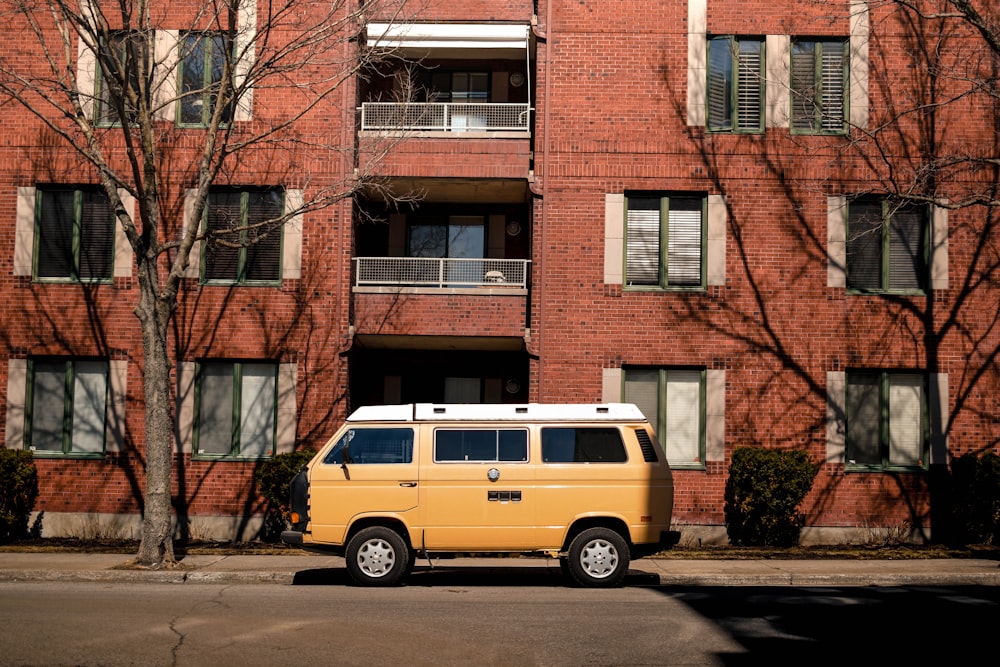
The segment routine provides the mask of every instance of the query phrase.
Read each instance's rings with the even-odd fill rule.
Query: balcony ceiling
[[[530,196],[527,180],[507,179],[422,178],[392,178],[389,185],[393,193],[400,196],[412,193],[422,194],[422,201],[444,203],[463,203],[471,201],[480,201],[494,203],[522,204],[528,202]]]
[[[423,350],[470,351],[494,352],[499,351],[521,351],[524,347],[524,339],[519,337],[499,336],[495,337],[479,336],[432,336],[410,335],[359,334],[355,336],[355,346],[366,349]]]
[[[523,59],[526,54],[531,28],[525,24],[478,23],[416,23],[372,23],[367,26],[367,41],[369,47],[391,50],[412,58],[423,58],[431,56],[464,59]]]

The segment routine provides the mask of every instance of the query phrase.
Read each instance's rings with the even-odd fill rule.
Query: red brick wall
[[[518,295],[486,296],[482,295],[443,294],[438,295],[418,294],[358,294],[354,296],[356,334],[474,336],[501,336],[519,338],[524,336],[526,297]]]
[[[324,442],[346,410],[348,326],[370,333],[387,322],[394,333],[521,336],[526,320],[531,327],[532,401],[601,401],[603,369],[632,365],[695,366],[726,371],[725,460],[677,472],[676,519],[683,524],[721,524],[729,456],[735,447],[751,445],[806,449],[823,467],[804,509],[810,526],[927,524],[931,504],[928,475],[845,473],[843,465],[826,461],[826,373],[854,368],[924,368],[949,375],[950,454],[996,448],[1000,437],[1000,379],[995,368],[997,291],[972,254],[977,246],[992,254],[997,240],[992,221],[975,208],[950,213],[949,288],[914,298],[857,297],[827,286],[826,196],[856,193],[873,180],[876,167],[851,156],[839,138],[793,136],[776,127],[759,136],[710,135],[686,125],[688,3],[564,2],[539,3],[535,129],[532,140],[418,140],[401,146],[383,172],[396,175],[528,178],[529,157],[535,173],[530,316],[521,297],[485,300],[412,296],[398,309],[383,295],[350,295],[351,209],[348,201],[305,217],[302,278],[275,288],[220,288],[185,281],[170,344],[181,362],[207,357],[272,358],[297,364],[298,445],[309,447]],[[41,492],[37,509],[55,512],[138,512],[143,488],[142,349],[133,309],[138,295],[134,277],[106,286],[35,285],[13,274],[15,187],[50,182],[94,182],[96,176],[22,108],[0,104],[0,214],[7,222],[0,240],[0,400],[7,404],[7,360],[38,354],[98,354],[129,360],[126,453],[99,461],[39,460]],[[726,284],[697,293],[634,293],[604,282],[604,195],[642,189],[700,192],[724,196],[729,209],[726,248]],[[291,130],[299,142],[261,147],[231,162],[230,182],[306,188],[308,196],[353,175],[352,151],[337,151],[354,140],[354,87],[350,84]],[[848,2],[708,1],[709,33],[848,36]],[[175,485],[179,509],[194,514],[254,514],[262,507],[251,482],[255,464],[195,461],[179,455]],[[873,124],[891,112],[891,102],[904,103],[917,71],[908,60],[914,49],[879,9],[879,38],[872,41],[870,100]],[[941,110],[932,128],[920,114],[902,125],[916,146],[994,154],[986,108],[958,104]],[[165,238],[177,238],[184,190],[190,186],[200,138],[198,131],[178,131],[163,158],[168,168]],[[422,3],[421,21],[529,21],[533,2]],[[298,107],[303,99],[288,93],[255,95],[253,131]],[[968,183],[946,180],[942,192],[956,199]],[[954,37],[948,53],[962,54],[968,44]],[[899,146],[888,146],[899,165],[908,166]],[[172,21],[186,5],[170,4]]]
[[[729,455],[736,446],[804,447],[818,463],[826,460],[826,372],[858,368],[924,369],[949,375],[950,454],[996,447],[999,436],[997,392],[1000,378],[994,369],[971,381],[1000,341],[991,324],[997,296],[994,288],[963,289],[966,278],[983,277],[970,252],[977,239],[997,238],[982,210],[953,211],[950,218],[949,289],[906,298],[848,296],[843,288],[827,288],[827,196],[864,191],[873,175],[871,165],[849,155],[838,138],[791,136],[787,129],[770,128],[763,136],[712,135],[686,125],[687,3],[597,5],[556,2],[539,59],[550,67],[539,79],[537,116],[547,127],[536,148],[535,167],[542,199],[536,206],[532,333],[539,360],[532,395],[548,401],[598,401],[602,396],[602,369],[627,365],[698,366],[726,371],[725,461],[709,463],[704,471],[677,471],[676,516],[681,523],[721,523]],[[726,285],[697,293],[632,293],[603,283],[604,194],[647,189],[723,195],[729,208],[726,255]],[[845,474],[842,464],[825,464],[804,509],[811,526],[928,524],[930,497],[927,474]],[[708,3],[708,31],[715,34],[849,35],[848,3],[801,2],[773,3]],[[899,31],[885,26],[882,12],[873,18],[887,35],[872,43],[871,103],[874,122],[886,114],[889,102],[904,104],[902,81],[912,82],[914,71]],[[972,132],[989,125],[982,109],[960,103],[941,113],[937,145],[943,152],[974,143]],[[918,144],[919,116],[902,126]],[[898,145],[888,147],[897,165],[907,165]],[[968,183],[945,184],[958,197]],[[952,40],[956,55],[969,45]]]

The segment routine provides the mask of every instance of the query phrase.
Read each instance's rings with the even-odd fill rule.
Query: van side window
[[[542,458],[544,462],[555,463],[624,463],[628,459],[620,432],[616,428],[558,427],[541,429]]]
[[[357,428],[348,430],[324,458],[323,464],[378,464],[411,463],[413,459],[413,450],[414,434],[412,428]]]
[[[434,456],[435,462],[524,462],[528,461],[527,450],[527,431],[522,429],[438,429],[435,431]]]

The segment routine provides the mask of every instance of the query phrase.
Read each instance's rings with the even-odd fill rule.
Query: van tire
[[[627,544],[620,534],[611,529],[598,527],[584,530],[572,540],[568,553],[567,562],[569,574],[575,583],[585,587],[598,588],[607,588],[619,586],[626,576],[629,565],[629,553]]]
[[[349,540],[345,554],[347,570],[353,581],[358,585],[374,587],[378,586],[385,587],[397,585],[407,574],[413,561],[413,555],[400,534],[389,528],[382,526],[374,526],[361,530]]]

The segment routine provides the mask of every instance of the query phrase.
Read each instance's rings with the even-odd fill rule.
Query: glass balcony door
[[[489,98],[489,72],[454,71],[452,72],[434,72],[432,78],[432,87],[437,99],[449,103],[451,129],[455,131],[470,129],[483,128],[487,127],[487,111],[486,104]],[[471,105],[466,110],[462,107],[466,105]]]
[[[475,260],[484,258],[486,237],[485,218],[481,216],[449,216],[446,223],[418,222],[411,224],[408,230],[408,253],[410,257],[443,258],[462,260]],[[481,282],[483,278],[483,262],[469,261],[444,262],[445,280],[450,286]]]

